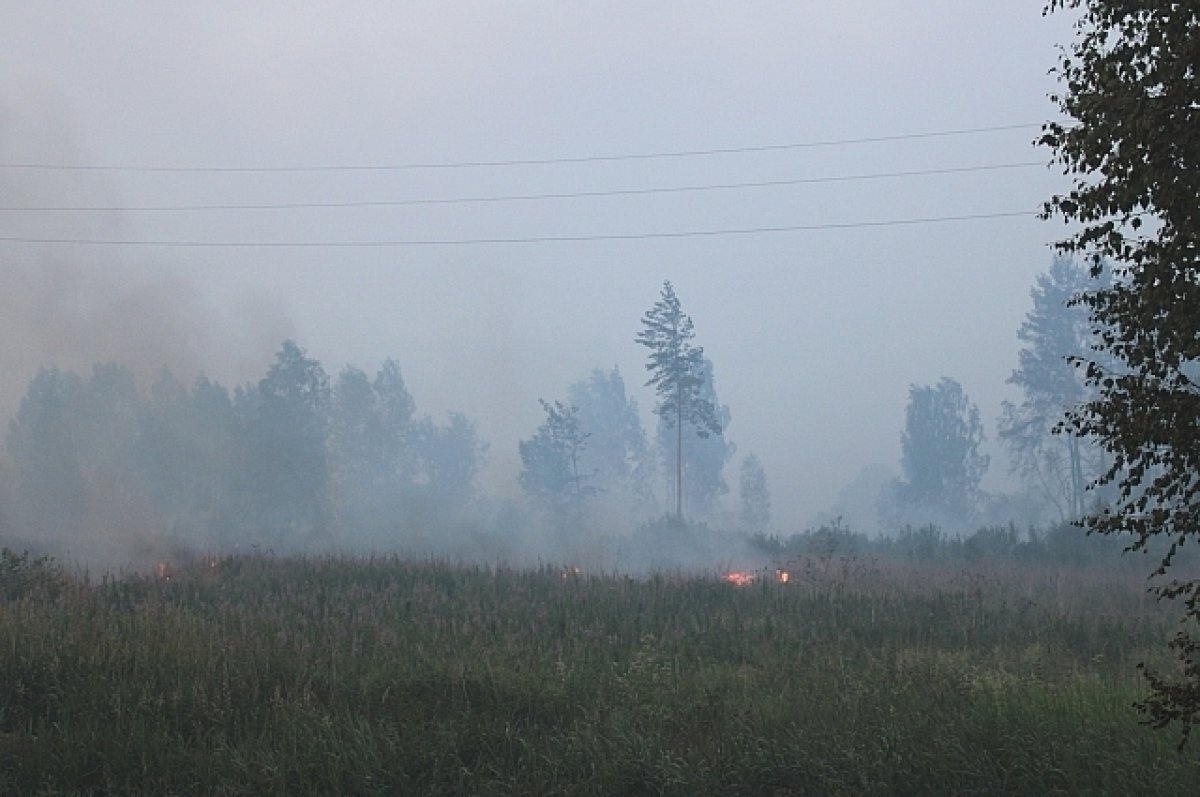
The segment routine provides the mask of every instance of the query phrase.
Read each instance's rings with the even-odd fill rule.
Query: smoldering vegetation
[[[6,793],[237,794],[692,794],[1191,793],[1200,774],[1196,757],[1174,753],[1175,736],[1142,730],[1130,705],[1144,690],[1135,662],[1163,663],[1162,641],[1175,625],[1171,610],[1147,597],[1139,575],[1094,563],[1047,567],[996,532],[980,555],[933,535],[900,542],[889,557],[849,546],[866,542],[835,528],[794,540],[792,579],[758,578],[741,587],[714,578],[663,572],[646,578],[577,572],[572,568],[467,566],[398,558],[272,557],[260,554],[207,559],[166,572],[84,582],[48,561],[4,553],[0,571],[0,685],[0,790]]]

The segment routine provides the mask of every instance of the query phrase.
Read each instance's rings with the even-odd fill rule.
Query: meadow
[[[786,584],[769,568],[740,588],[711,573],[658,572],[635,577],[546,565],[527,569],[393,558],[275,558],[261,555],[199,560],[155,573],[84,578],[47,561],[5,552],[0,567],[0,794],[466,794],[871,795],[922,794],[1195,794],[1200,777],[1196,744],[1177,752],[1178,731],[1144,728],[1131,705],[1145,692],[1136,664],[1144,659],[1169,671],[1164,644],[1176,627],[1176,610],[1156,604],[1135,568],[806,554],[790,557]]]

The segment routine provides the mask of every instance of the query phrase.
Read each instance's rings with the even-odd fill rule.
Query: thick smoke
[[[119,248],[0,241],[0,417],[7,432],[31,381],[40,369],[50,367],[87,375],[96,364],[118,363],[131,371],[143,389],[167,370],[186,385],[203,373],[233,384],[260,373],[280,341],[291,334],[291,325],[282,309],[263,296],[247,296],[234,307],[218,307],[204,297],[197,279],[146,253]],[[71,214],[12,209],[119,203],[116,189],[102,174],[11,168],[0,170],[0,195],[7,210],[0,212],[0,236],[15,238],[119,238],[128,232],[125,219],[115,212]],[[24,103],[22,115],[11,112],[15,103],[0,101],[0,163],[70,163],[82,160],[71,140],[70,124],[40,102]],[[97,522],[74,547],[82,559],[99,566],[139,562],[153,532],[139,501],[112,493],[104,506],[91,507]],[[11,463],[0,454],[1,491],[12,492]],[[14,525],[11,510],[0,509],[0,530]],[[24,528],[24,536],[35,543],[43,530]]]
[[[257,316],[255,324],[233,324],[199,298],[193,281],[168,271],[125,266],[117,262],[86,264],[68,261],[44,252],[41,264],[0,266],[0,368],[6,377],[0,382],[0,410],[8,430],[28,386],[41,368],[56,368],[88,376],[98,364],[117,363],[131,371],[140,389],[145,389],[168,371],[185,385],[204,373],[216,373],[235,382],[259,372],[288,326],[282,316]],[[89,493],[87,533],[77,540],[57,540],[56,548],[93,567],[139,565],[162,554],[157,526],[142,497],[116,490],[92,489]],[[39,525],[36,518],[26,517],[21,536],[32,544],[54,535],[54,529]]]
[[[282,309],[262,297],[246,297],[233,308],[217,308],[203,298],[197,278],[185,274],[152,252],[125,248],[0,242],[0,400],[0,416],[11,417],[28,381],[40,366],[52,365],[86,372],[95,363],[115,361],[133,369],[145,381],[165,367],[186,382],[203,370],[226,381],[236,381],[261,371],[280,341],[292,335],[291,325]],[[0,98],[0,164],[69,164],[89,161],[73,139],[73,124],[44,97]],[[106,173],[22,168],[0,169],[0,204],[8,208],[120,206],[120,190]],[[42,239],[82,238],[117,239],[130,236],[129,220],[117,211],[76,213],[0,210],[0,236]]]
[[[194,280],[162,267],[128,265],[112,257],[82,259],[62,252],[12,252],[10,247],[0,267],[0,364],[6,377],[0,385],[0,411],[11,417],[28,382],[40,366],[53,366],[85,372],[95,363],[117,362],[132,369],[145,382],[166,368],[185,382],[202,372],[217,373],[223,380],[238,381],[260,371],[281,339],[288,337],[291,329],[281,312],[264,315],[259,308],[253,321],[237,321],[204,302]]]

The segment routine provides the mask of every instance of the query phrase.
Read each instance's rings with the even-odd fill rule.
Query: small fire
[[[580,576],[582,573],[582,568],[576,565],[572,565],[561,572],[560,577],[562,580],[566,580]]]
[[[720,576],[720,580],[738,587],[744,587],[754,583],[758,580],[760,576],[766,577],[764,573],[742,570],[732,570],[726,572]],[[790,580],[790,572],[784,569],[778,568],[774,570],[774,582],[781,584],[787,584]]]
[[[156,564],[155,571],[157,577],[161,580],[170,581],[173,575],[173,570],[169,562],[161,561]]]
[[[742,587],[747,586],[753,583],[755,579],[755,574],[748,571],[729,571],[721,576],[721,580],[738,587]]]

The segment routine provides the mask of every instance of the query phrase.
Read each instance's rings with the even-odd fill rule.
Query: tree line
[[[325,545],[389,547],[419,542],[480,519],[484,499],[476,483],[488,448],[467,416],[453,412],[442,425],[419,415],[396,360],[387,359],[373,376],[353,366],[333,377],[293,341],[285,341],[262,379],[231,390],[202,376],[188,387],[166,371],[144,391],[128,368],[98,364],[88,376],[46,367],[34,376],[6,438],[13,469],[1,508],[9,526],[56,540],[85,539],[119,527],[198,548],[261,546],[278,550]],[[582,528],[625,527],[657,517],[711,523],[749,533],[771,533],[771,498],[764,466],[752,453],[741,459],[735,512],[726,508],[726,471],[737,449],[727,435],[733,413],[717,397],[713,363],[696,342],[695,326],[668,280],[633,340],[646,350],[646,386],[655,389],[654,428],[649,434],[619,368],[598,369],[566,387],[562,398],[538,399],[545,418],[518,446],[521,468],[517,481],[539,522],[566,539]],[[878,508],[886,531],[932,524],[959,532],[1020,517],[1062,521],[1078,518],[1103,492],[1087,492],[1106,464],[1102,450],[1083,436],[1055,433],[1067,411],[1095,394],[1069,360],[1092,350],[1099,334],[1078,297],[1100,285],[1074,260],[1058,256],[1032,289],[1032,307],[1016,334],[1024,345],[1009,381],[1023,390],[1021,402],[1005,403],[997,428],[1024,488],[1016,496],[987,496],[979,484],[991,461],[982,451],[985,436],[978,409],[955,379],[910,388],[901,445],[901,476],[885,489]]]
[[[57,540],[78,552],[109,541],[153,539],[171,547],[228,550],[260,546],[282,551],[304,547],[381,541],[390,528],[455,514],[473,496],[486,449],[471,421],[454,412],[443,425],[417,415],[397,362],[387,359],[373,378],[358,368],[346,367],[334,380],[293,341],[288,340],[260,381],[230,389],[203,376],[186,386],[166,370],[144,391],[130,369],[113,363],[98,365],[86,376],[52,367],[42,368],[31,381],[5,439],[12,467],[4,509],[9,525],[35,539]]]
[[[463,530],[473,528],[497,543],[536,522],[565,537],[584,527],[622,529],[654,518],[670,504],[675,519],[707,520],[738,522],[721,511],[721,498],[730,490],[723,473],[736,448],[724,435],[732,414],[716,397],[712,364],[691,341],[694,331],[669,282],[664,284],[662,300],[645,316],[667,324],[660,338],[638,337],[652,349],[650,383],[659,385],[658,425],[651,439],[618,368],[598,369],[567,387],[563,400],[539,400],[546,419],[518,448],[522,465],[518,480],[537,518],[520,518],[525,510],[484,496],[477,482],[489,449],[469,417],[451,412],[444,424],[419,415],[397,361],[388,358],[373,376],[351,365],[333,377],[294,341],[285,341],[261,379],[230,389],[202,375],[188,386],[165,370],[146,388],[129,368],[113,363],[95,365],[89,375],[45,366],[31,380],[6,437],[10,471],[0,477],[0,534],[87,558],[109,544],[197,550],[267,549],[279,552],[347,547],[437,549],[436,542],[463,553]],[[741,466],[744,530],[765,531],[770,521],[770,498],[761,464],[751,455]]]

